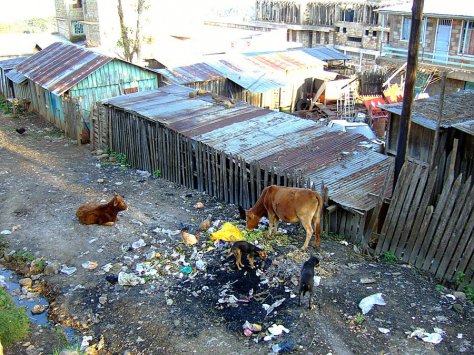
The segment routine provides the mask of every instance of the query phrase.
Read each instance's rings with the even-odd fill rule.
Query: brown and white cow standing
[[[269,218],[269,225],[268,236],[270,237],[277,231],[279,220],[289,223],[301,223],[306,231],[306,239],[302,249],[307,249],[313,232],[315,235],[314,247],[318,247],[320,242],[320,224],[322,205],[323,207],[322,197],[316,192],[309,189],[270,185],[263,190],[259,198],[253,207],[245,211],[246,217],[246,226],[247,230],[253,230],[258,224],[260,219],[265,216]]]

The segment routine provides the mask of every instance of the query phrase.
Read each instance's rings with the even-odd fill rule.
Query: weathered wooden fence
[[[272,184],[309,188],[322,193],[327,198],[327,193],[323,191],[321,186],[316,186],[298,171],[277,171],[272,167],[262,166],[257,162],[248,162],[241,157],[223,152],[179,133],[156,121],[102,105],[98,105],[91,120],[91,150],[108,149],[125,154],[131,166],[154,173],[159,171],[162,178],[216,197],[223,201],[248,208],[256,202],[263,188]],[[354,242],[360,242],[365,232],[367,214],[333,206],[330,211],[324,211],[324,221],[323,230],[339,234],[344,234],[346,238]]]
[[[376,254],[381,255],[387,252],[391,252],[402,260],[430,273],[440,280],[450,282],[462,279],[464,283],[474,284],[474,240],[473,236],[474,222],[473,206],[474,202],[474,190],[471,177],[465,178],[460,174],[456,176],[451,168],[443,182],[441,191],[438,195],[436,187],[439,174],[436,168],[431,171],[426,167],[406,163],[403,168],[399,178],[377,243]]]
[[[83,129],[82,122],[82,113],[77,99],[64,97],[62,103],[63,101],[63,107],[64,121],[60,123],[60,127],[64,132],[66,136],[74,140],[78,140],[77,141],[79,145],[81,142],[82,130]]]

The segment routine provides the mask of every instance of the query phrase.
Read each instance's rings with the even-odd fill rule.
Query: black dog
[[[308,308],[311,309],[311,299],[313,290],[314,280],[314,268],[319,265],[319,259],[313,255],[311,258],[306,261],[303,265],[301,272],[300,284],[299,291],[299,299],[298,303],[301,307],[301,296],[303,293],[303,298],[309,292],[309,303]]]

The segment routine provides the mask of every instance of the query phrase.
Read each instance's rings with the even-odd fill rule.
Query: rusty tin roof
[[[197,82],[203,82],[213,80],[225,79],[221,72],[216,70],[207,63],[198,63],[191,65],[178,67],[171,69],[166,68],[164,69],[156,69],[152,70],[161,74],[168,79],[171,83],[176,84],[182,85]]]
[[[16,70],[31,80],[54,94],[59,96],[71,88],[92,73],[107,63],[113,60],[112,58],[78,46],[73,44],[56,42],[17,65]]]
[[[366,137],[332,130],[315,122],[284,113],[259,108],[240,102],[227,109],[210,95],[196,96],[190,99],[189,94],[193,89],[176,85],[171,85],[153,91],[143,92],[106,99],[103,103],[116,109],[123,110],[161,124],[195,140],[200,141],[218,150],[244,158],[248,162],[259,162],[261,166],[273,167],[279,173],[298,171],[308,177],[319,187],[322,181],[329,189],[329,198],[342,206],[363,211],[371,210],[376,204],[374,196],[380,193],[388,168],[393,162],[393,158],[369,150],[362,145]]]

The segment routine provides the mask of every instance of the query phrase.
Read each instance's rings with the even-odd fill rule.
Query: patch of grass
[[[366,320],[365,316],[361,313],[357,313],[354,317],[354,322],[356,325],[360,325],[361,324]]]
[[[465,273],[463,272],[457,272],[455,276],[455,283],[457,287],[458,287],[464,283],[465,277]]]
[[[110,151],[110,157],[112,157],[114,158],[116,162],[120,163],[121,165],[128,166],[128,164],[129,166],[127,157],[124,153],[120,153],[118,152],[112,151],[111,153]]]
[[[388,251],[383,254],[382,259],[384,262],[391,263],[396,263],[400,260],[399,259],[393,252]]]
[[[435,287],[436,291],[439,292],[444,292],[446,288],[442,285],[441,284],[437,284]]]
[[[26,337],[29,331],[29,319],[25,309],[15,305],[12,298],[8,295],[6,290],[0,287],[0,342],[7,347],[20,341]]]
[[[2,97],[0,97],[0,109],[4,114],[11,113],[12,111],[12,104],[4,98]]]
[[[340,241],[345,240],[345,236],[343,235],[338,234],[331,232],[323,232],[322,234],[321,232],[321,237],[327,239],[336,241]]]
[[[465,286],[464,291],[469,302],[469,303],[474,304],[474,288],[471,284]]]
[[[29,252],[15,252],[11,257],[12,261],[18,264],[27,264],[32,262],[35,258],[33,254]]]
[[[74,352],[80,355],[84,355],[86,353],[83,351],[81,351],[80,346],[80,344],[75,344],[77,345],[68,345],[64,348],[60,349],[54,349],[52,355],[59,355],[63,350],[67,350],[71,352]]]
[[[8,246],[8,240],[7,240],[4,235],[0,236],[0,256],[1,258],[4,254]]]
[[[158,169],[154,171],[152,175],[154,178],[160,178],[161,176],[161,171]]]

